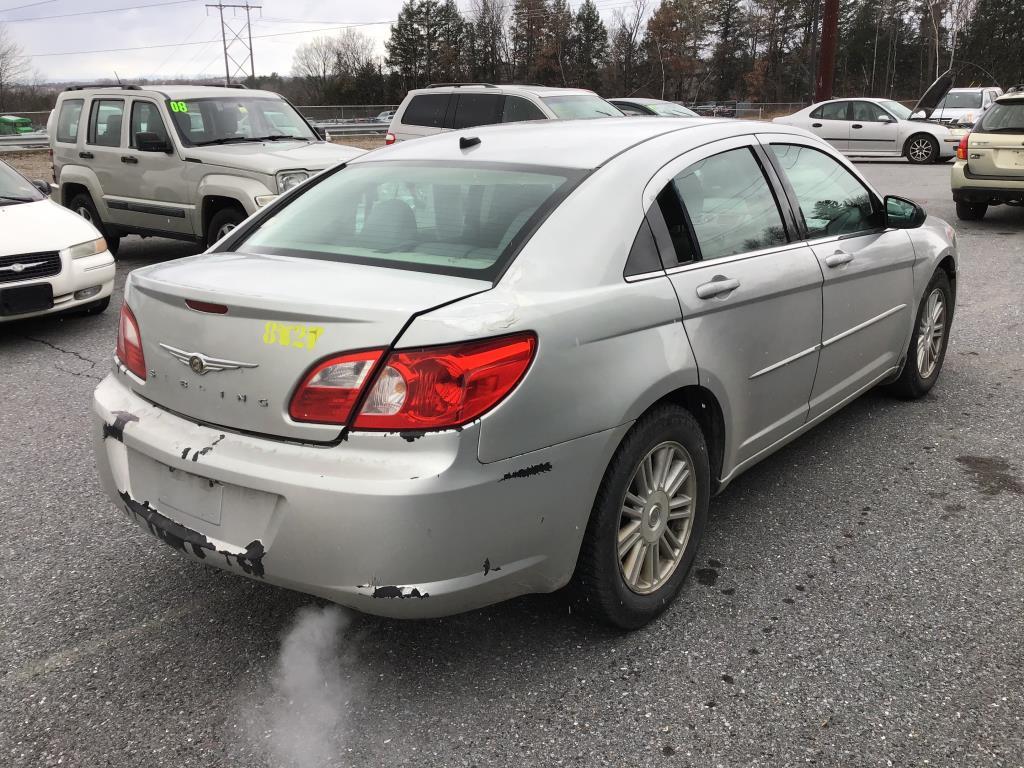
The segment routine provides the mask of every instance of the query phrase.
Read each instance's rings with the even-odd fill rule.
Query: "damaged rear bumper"
[[[368,613],[399,617],[429,617],[458,613],[526,593],[552,591],[564,585],[571,576],[601,476],[628,425],[499,462],[481,464],[477,457],[479,424],[411,439],[395,434],[352,433],[348,440],[332,447],[297,444],[232,433],[193,423],[142,400],[111,374],[96,389],[94,438],[100,478],[107,493],[132,521],[184,555],[238,574],[316,595]]]

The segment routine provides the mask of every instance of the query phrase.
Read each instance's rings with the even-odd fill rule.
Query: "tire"
[[[707,445],[701,429],[689,411],[675,405],[659,407],[645,415],[631,428],[615,453],[604,475],[593,507],[574,576],[572,591],[580,608],[599,619],[623,629],[637,629],[659,616],[679,593],[693,562],[706,526],[710,493],[710,475]],[[667,477],[657,478],[656,486],[675,491],[671,497],[661,489],[642,499],[642,465],[652,454],[651,475],[661,475],[660,468],[668,464]],[[689,473],[675,490],[663,481],[673,477],[680,460],[689,464]],[[678,514],[687,508],[690,514],[686,519],[669,519],[666,513]],[[682,502],[682,493],[689,497],[692,503],[672,508],[673,503]],[[668,529],[679,546],[673,546],[663,532]],[[661,566],[660,575],[652,579],[654,562]],[[645,554],[653,548],[657,561]],[[620,556],[620,539],[627,537]],[[627,568],[632,568],[635,578],[632,582]]]
[[[904,154],[910,163],[915,164],[927,164],[937,162],[939,155],[939,146],[937,140],[933,137],[926,134],[915,134],[907,140],[904,150]]]
[[[81,310],[82,314],[88,316],[93,316],[101,314],[109,307],[110,301],[110,296],[85,306]]]
[[[904,366],[897,380],[885,388],[892,394],[903,399],[916,399],[922,397],[930,391],[939,377],[947,348],[954,307],[951,286],[945,270],[937,269],[926,289],[915,320],[914,330],[907,351]],[[929,314],[936,314],[932,300],[936,295],[941,302],[942,310],[941,321],[941,336],[936,336],[936,321],[927,319]],[[922,338],[938,339],[938,349],[933,341],[932,346],[925,348]]]
[[[239,208],[229,207],[218,211],[212,218],[207,229],[206,242],[207,246],[212,245],[228,232],[242,222],[246,217],[245,212]]]
[[[966,221],[977,221],[983,219],[987,211],[988,205],[983,203],[978,203],[956,202],[956,213],[958,219]]]
[[[106,241],[108,250],[111,254],[116,256],[120,243],[120,235],[115,233],[111,227],[102,222],[89,193],[77,193],[66,206],[72,211],[88,221],[99,231]]]

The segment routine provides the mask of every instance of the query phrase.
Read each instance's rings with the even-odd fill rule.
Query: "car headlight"
[[[277,174],[278,193],[282,194],[309,178],[310,174],[305,171],[285,171]]]
[[[99,254],[107,250],[107,244],[104,238],[94,240],[71,246],[65,250],[68,256],[72,259],[76,259]]]

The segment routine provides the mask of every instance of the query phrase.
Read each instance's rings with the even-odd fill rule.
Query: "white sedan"
[[[814,104],[792,115],[775,118],[773,122],[796,126],[812,132],[830,143],[841,152],[849,156],[905,157],[912,163],[921,164],[938,162],[953,158],[958,139],[944,125],[917,119],[911,119],[911,110],[899,102],[883,99],[860,98],[833,100]]]
[[[89,223],[69,210],[51,201],[44,192],[48,185],[44,182],[32,183],[4,163],[0,162],[0,265],[0,323],[7,321],[78,308],[90,314],[102,312],[109,304],[115,273],[114,259],[99,232]]]

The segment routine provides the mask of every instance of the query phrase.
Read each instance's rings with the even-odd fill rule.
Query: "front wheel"
[[[916,164],[926,164],[936,162],[939,155],[939,148],[937,140],[931,136],[923,134],[919,134],[911,137],[907,142],[904,154],[911,163]]]
[[[887,388],[894,395],[907,399],[914,399],[922,397],[929,392],[939,377],[947,347],[953,312],[952,291],[949,279],[944,270],[938,269],[931,279],[920,305],[903,369],[898,379]]]
[[[966,221],[975,221],[983,219],[987,211],[988,205],[981,203],[956,202],[956,212],[958,219]]]
[[[600,619],[623,629],[637,629],[660,615],[677,595],[692,565],[706,525],[710,487],[708,451],[702,431],[690,412],[679,406],[664,406],[648,413],[635,424],[616,451],[599,488],[578,561],[574,585],[583,607]]]
[[[246,218],[245,212],[237,208],[225,208],[216,213],[212,218],[209,225],[207,233],[207,245],[211,246],[231,232],[235,228]]]

